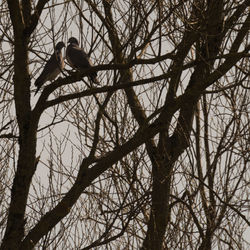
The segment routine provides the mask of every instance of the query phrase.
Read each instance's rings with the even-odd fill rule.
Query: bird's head
[[[64,46],[65,48],[65,43],[63,42],[58,42],[56,45],[55,49],[57,50],[61,50]]]
[[[72,44],[76,44],[79,45],[79,44],[78,40],[74,37],[70,37],[72,38],[69,38],[68,43]]]

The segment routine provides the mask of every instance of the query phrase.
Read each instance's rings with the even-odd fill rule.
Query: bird
[[[92,67],[93,65],[89,57],[82,48],[79,47],[79,43],[77,39],[75,37],[71,37],[68,41],[69,44],[66,49],[66,58],[70,66],[75,69],[81,72],[82,71]],[[96,84],[98,84],[99,83],[97,79],[97,72],[92,72],[94,73],[90,73],[89,76],[92,82]]]
[[[54,53],[52,54],[50,58],[45,65],[43,70],[39,77],[36,80],[34,84],[37,88],[35,94],[35,96],[41,87],[45,82],[54,80],[63,69],[64,67],[64,61],[61,50],[62,50],[63,47],[65,47],[65,43],[61,41],[56,44]]]

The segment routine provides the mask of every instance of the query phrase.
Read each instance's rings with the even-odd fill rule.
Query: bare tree
[[[162,0],[153,1],[87,0],[56,1],[40,0],[35,1],[25,0],[18,1],[4,0],[0,4],[0,66],[0,208],[0,221],[1,249],[126,249],[223,249],[248,249],[250,245],[245,234],[249,231],[249,134],[250,129],[249,108],[249,29],[250,25],[249,0],[192,0],[188,1]],[[68,64],[57,80],[45,84],[36,96],[34,83],[59,41],[67,42],[71,36],[76,37],[95,65],[81,73],[74,71]],[[97,71],[99,86],[92,84],[87,76]]]

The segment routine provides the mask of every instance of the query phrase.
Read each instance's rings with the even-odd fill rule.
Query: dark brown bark
[[[25,9],[26,11],[23,18],[23,8],[27,7],[25,3],[24,7],[17,1],[8,1],[8,6],[10,11],[10,15],[14,31],[14,39],[15,43],[14,56],[14,92],[16,113],[19,129],[19,154],[14,181],[11,191],[11,199],[6,230],[1,249],[19,249],[20,243],[24,236],[25,218],[25,212],[30,185],[32,177],[35,172],[36,137],[37,127],[39,117],[37,115],[33,115],[30,104],[30,79],[28,65],[28,38],[24,31],[25,29],[24,17],[27,23],[30,16],[30,9]],[[24,2],[28,4],[25,0]]]
[[[16,172],[11,192],[11,200],[6,230],[1,249],[32,249],[38,242],[45,235],[67,215],[85,189],[97,178],[114,164],[143,144],[146,145],[147,154],[151,161],[152,171],[152,201],[150,215],[147,225],[147,230],[142,245],[142,249],[166,249],[164,242],[167,227],[171,218],[170,203],[173,169],[179,157],[189,147],[195,109],[200,97],[206,88],[210,86],[222,76],[245,55],[237,53],[248,31],[250,14],[247,18],[232,44],[230,53],[236,53],[233,57],[228,56],[218,69],[214,68],[215,58],[219,55],[222,40],[226,29],[230,29],[235,21],[232,19],[227,22],[228,27],[223,28],[223,1],[208,1],[205,10],[199,7],[199,1],[195,1],[197,9],[195,14],[199,16],[199,22],[194,24],[188,24],[180,42],[174,53],[170,53],[151,59],[132,59],[128,62],[118,35],[116,31],[111,9],[112,5],[110,1],[103,1],[105,19],[92,2],[87,1],[108,30],[115,64],[96,66],[100,69],[118,69],[121,77],[117,86],[106,86],[99,89],[92,89],[59,97],[53,100],[47,101],[47,97],[54,90],[59,87],[79,80],[82,76],[74,75],[58,81],[44,89],[33,111],[30,104],[30,79],[28,65],[28,53],[29,37],[35,29],[44,6],[49,1],[39,1],[33,13],[30,0],[8,1],[9,10],[14,32],[15,49],[14,56],[14,94],[17,120],[19,129],[19,153]],[[36,169],[36,136],[39,118],[44,110],[66,101],[107,91],[111,96],[113,92],[121,88],[123,86],[131,112],[139,125],[132,138],[106,155],[98,159],[94,158],[94,151],[82,163],[75,182],[72,187],[57,205],[41,218],[35,226],[24,237],[25,223],[25,212],[30,185]],[[138,85],[157,81],[165,79],[168,85],[165,103],[157,114],[158,118],[153,121],[148,121],[144,108],[130,84]],[[209,193],[208,200],[202,200],[207,221],[206,228],[199,227],[201,242],[199,249],[211,249],[215,229],[219,224],[221,220],[214,221],[216,202],[214,192],[212,168],[208,179]],[[173,60],[171,66],[165,73],[160,76],[133,82],[131,67],[138,64],[157,63],[167,59]],[[181,77],[184,67],[194,67],[194,69],[185,92],[177,97],[177,91],[181,83]],[[197,61],[186,66],[184,62],[190,50],[195,47]],[[169,128],[171,120],[176,111],[180,111],[177,123],[171,136],[169,134]],[[95,151],[98,142],[98,132],[97,129],[93,141]],[[154,140],[155,135],[159,135],[158,145]],[[202,179],[201,166],[199,166],[199,178]],[[243,4],[238,8],[244,10],[247,6]],[[99,115],[96,124],[98,128],[101,115]],[[236,9],[235,18],[241,14]],[[94,71],[95,67],[86,72]],[[244,2],[249,5],[249,0]],[[152,38],[149,34],[148,41]],[[244,51],[248,52],[249,46]],[[158,23],[162,25],[162,20]],[[190,204],[189,209],[193,209]],[[191,17],[196,19],[195,15]]]

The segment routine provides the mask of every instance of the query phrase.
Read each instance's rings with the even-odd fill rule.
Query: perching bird
[[[65,46],[64,42],[60,42],[56,44],[55,51],[45,65],[45,66],[42,72],[35,82],[36,83],[34,83],[37,88],[35,94],[37,94],[37,93],[43,84],[47,81],[51,81],[55,79],[59,73],[63,70],[64,66],[64,62],[61,51],[64,46],[65,48]]]
[[[83,49],[79,47],[79,43],[77,39],[73,37],[71,37],[68,41],[69,44],[66,49],[66,58],[71,67],[74,68],[80,72],[93,66],[93,65],[89,57],[84,51]],[[97,79],[97,72],[94,72],[89,75],[89,76],[92,82],[96,83],[97,84],[99,83]]]

